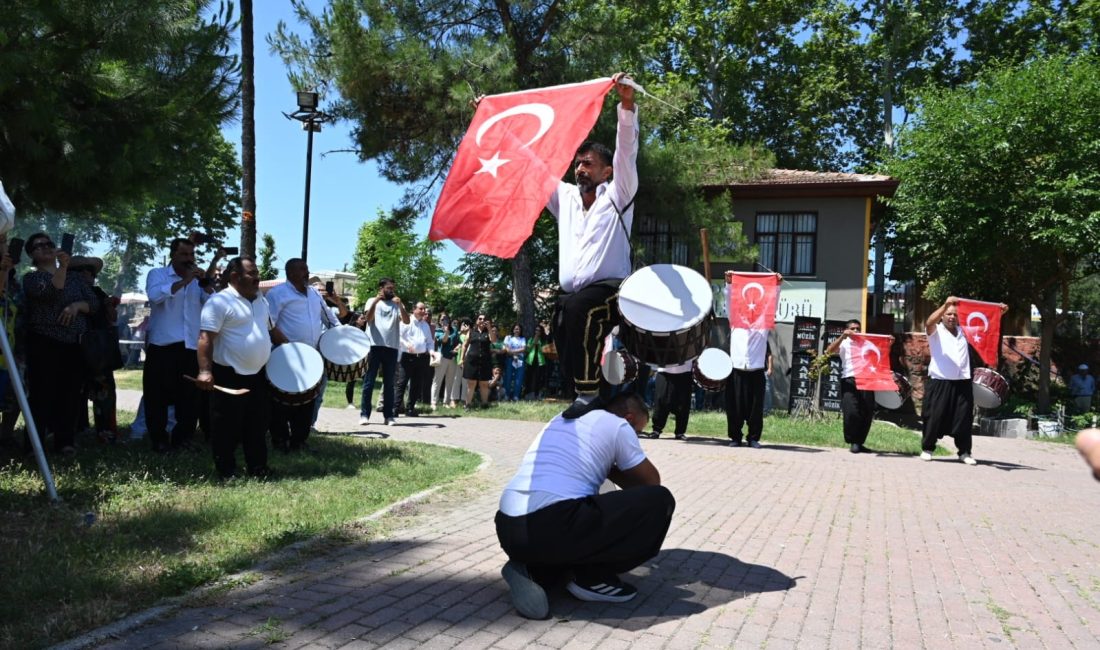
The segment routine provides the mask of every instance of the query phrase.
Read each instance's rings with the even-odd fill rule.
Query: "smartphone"
[[[222,247],[222,251],[223,250],[227,256],[234,256],[239,255],[239,247]]]
[[[60,248],[62,251],[69,255],[72,255],[74,243],[74,235],[70,233],[64,233],[62,237],[62,242]]]
[[[328,295],[335,295],[334,286],[334,281],[327,281],[325,284],[325,290]]]
[[[20,238],[14,238],[9,241],[8,253],[12,261],[13,267],[17,266],[20,260],[24,244],[24,240]]]

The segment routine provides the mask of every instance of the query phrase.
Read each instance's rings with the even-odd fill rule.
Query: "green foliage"
[[[262,235],[262,245],[258,253],[259,262],[258,267],[261,280],[273,280],[278,278],[279,274],[279,270],[274,263],[278,260],[275,250],[275,241],[273,236],[267,232]]]
[[[441,263],[436,254],[441,244],[417,237],[412,231],[411,222],[399,212],[387,213],[380,210],[374,220],[364,222],[359,228],[356,248],[353,257],[353,270],[359,278],[356,288],[356,303],[361,305],[377,294],[377,281],[384,276],[394,280],[397,294],[410,308],[417,300],[432,304],[434,298],[433,292],[444,275]]]
[[[0,36],[0,173],[13,200],[26,213],[48,208],[73,212],[106,207],[120,201],[144,201],[145,193],[175,171],[171,161],[188,156],[197,134],[217,127],[231,115],[237,100],[236,58],[230,53],[234,17],[226,4],[217,8],[208,0],[116,0],[112,2],[50,2],[43,0],[14,0],[5,4]]]

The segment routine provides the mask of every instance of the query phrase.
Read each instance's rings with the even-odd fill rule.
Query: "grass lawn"
[[[293,455],[272,454],[269,463],[277,474],[273,481],[235,480],[223,484],[215,481],[209,449],[166,456],[153,455],[144,444],[105,446],[86,440],[75,458],[50,457],[62,504],[49,506],[33,460],[7,457],[0,461],[0,513],[4,518],[0,538],[0,648],[40,647],[60,641],[156,603],[159,598],[178,595],[250,566],[290,543],[319,536],[338,540],[362,538],[373,531],[352,522],[406,496],[470,472],[481,462],[477,455],[452,448],[347,437],[317,436],[311,438],[312,453]],[[131,422],[134,414],[119,413],[120,421]],[[84,513],[94,513],[95,522],[88,525]]]

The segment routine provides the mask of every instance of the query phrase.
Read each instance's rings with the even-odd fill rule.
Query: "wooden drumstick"
[[[237,396],[243,395],[249,393],[251,389],[243,388],[233,389],[220,386],[214,384],[213,388],[226,394]],[[183,375],[183,378],[192,382],[196,383],[199,381],[195,378],[187,375]]]
[[[700,228],[700,234],[701,242],[704,266],[704,276],[709,283],[711,279],[709,255],[709,250],[707,232],[707,228]]]

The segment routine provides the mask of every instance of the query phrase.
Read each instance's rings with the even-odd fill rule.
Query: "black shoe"
[[[405,411],[405,415],[409,417],[416,417],[420,415],[419,411],[414,408],[410,408]]]
[[[738,440],[731,440],[728,445],[728,446],[733,447],[742,447],[743,445],[742,441]]]
[[[514,605],[520,615],[531,619],[542,620],[549,617],[549,605],[545,590],[536,582],[532,579],[525,566],[521,563],[510,560],[502,568],[502,575],[509,586]]]
[[[596,394],[590,401],[584,402],[579,396],[562,414],[563,419],[576,419],[584,415],[593,410],[604,408],[604,403],[600,397]]]
[[[569,592],[578,599],[591,602],[613,602],[617,603],[626,602],[633,599],[637,594],[636,588],[622,581],[616,575],[604,579],[582,580],[575,578],[566,587]]]
[[[862,446],[854,443],[850,445],[850,452],[854,454],[859,453],[862,451]]]
[[[679,433],[674,436],[676,440],[686,440],[686,435],[681,433]]]
[[[660,431],[655,430],[650,433],[646,436],[652,439],[658,439],[660,436],[662,432]]]

